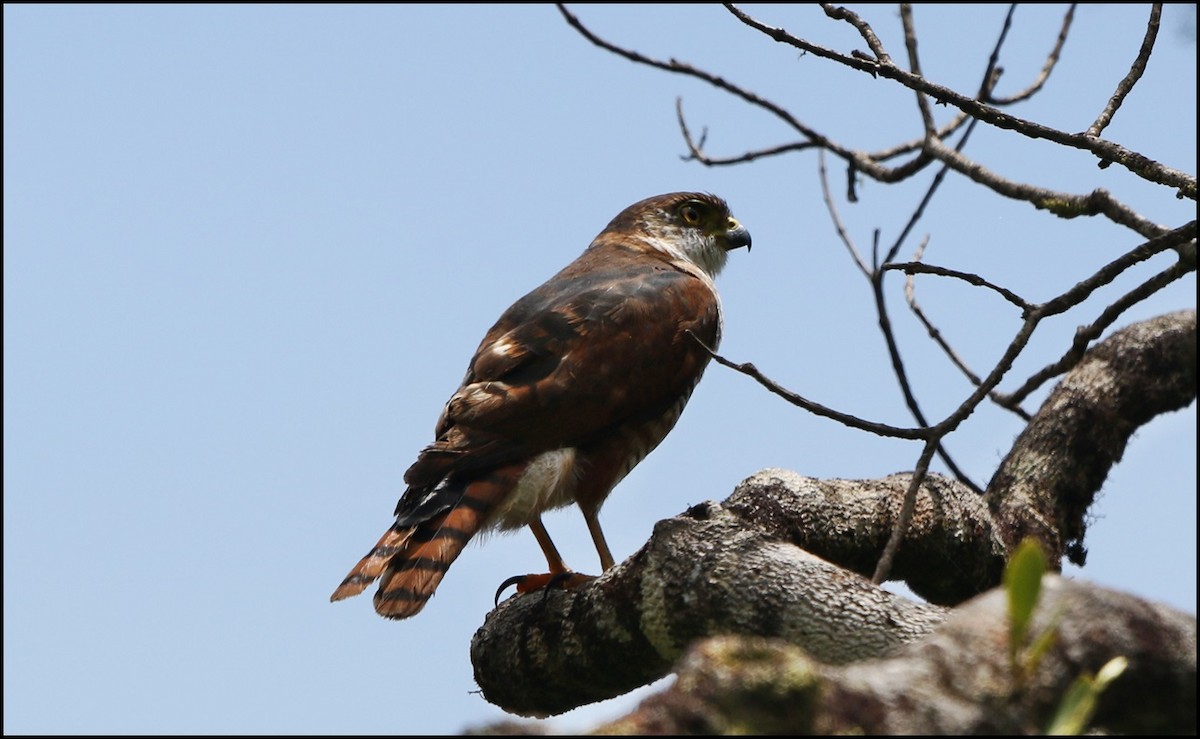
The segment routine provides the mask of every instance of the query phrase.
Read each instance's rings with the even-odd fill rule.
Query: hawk
[[[479,344],[459,389],[447,401],[435,428],[435,440],[423,449],[403,477],[407,487],[395,510],[395,522],[331,595],[333,602],[358,594],[379,579],[373,605],[381,616],[397,619],[413,616],[425,606],[450,566],[472,537],[483,530],[531,529],[547,559],[550,573],[513,579],[521,593],[563,578],[575,583],[589,579],[568,570],[542,523],[541,513],[576,503],[581,510],[605,571],[615,565],[598,520],[599,509],[614,487],[664,439],[679,417],[711,356],[704,346],[716,348],[722,329],[721,305],[714,281],[730,250],[751,245],[750,233],[732,216],[726,201],[709,194],[684,192],[656,196],[637,202],[619,213],[576,260],[507,309]]]

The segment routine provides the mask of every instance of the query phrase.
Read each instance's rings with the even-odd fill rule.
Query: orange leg
[[[607,544],[599,523],[598,516],[598,511],[593,510],[591,511],[584,509],[583,514],[600,559],[603,572],[611,569],[614,565],[614,560]]]
[[[552,541],[541,520],[539,515],[529,524],[530,528],[547,560],[551,575],[559,575],[569,571]]]

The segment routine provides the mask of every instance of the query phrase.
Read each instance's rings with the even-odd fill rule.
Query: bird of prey
[[[395,510],[395,522],[331,595],[334,601],[358,594],[379,579],[373,605],[381,616],[397,619],[413,616],[425,606],[453,561],[477,532],[530,527],[548,561],[549,574],[516,578],[519,593],[565,578],[576,584],[587,579],[568,570],[543,525],[541,513],[576,503],[581,510],[605,571],[615,564],[597,518],[602,504],[621,479],[664,439],[679,417],[719,341],[722,321],[720,301],[713,282],[731,250],[752,245],[749,233],[732,215],[725,201],[710,194],[683,192],[654,196],[631,205],[616,216],[576,260],[507,309],[479,344],[460,387],[443,407],[434,438],[403,476],[407,487]]]

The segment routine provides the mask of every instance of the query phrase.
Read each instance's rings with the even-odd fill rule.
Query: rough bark
[[[1064,553],[1077,566],[1085,564],[1085,515],[1113,465],[1121,459],[1131,434],[1156,415],[1184,408],[1195,400],[1197,391],[1197,331],[1195,310],[1183,310],[1134,324],[1117,332],[1087,352],[1083,360],[1060,382],[1022,433],[992,478],[985,496],[992,511],[1005,525],[999,531],[1010,548],[1028,535],[1039,539],[1053,563],[1059,563]]]
[[[780,469],[767,469],[741,482],[725,505],[780,538],[850,570],[870,577],[894,526],[913,475],[901,472],[876,480],[819,480]],[[919,489],[914,514],[892,568],[891,579],[904,582],[915,593],[933,603],[948,605],[958,603],[999,583],[1008,551],[982,498],[970,488],[942,475],[928,474]],[[930,566],[931,562],[955,563],[953,567]]]
[[[1026,681],[1016,681],[1007,656],[1008,615],[1005,593],[996,589],[965,604],[930,636],[904,648],[892,657],[841,666],[824,665],[796,646],[780,640],[722,636],[699,642],[679,664],[674,685],[645,701],[631,715],[597,729],[597,733],[898,734],[1022,734],[1043,732],[1072,682],[1084,672],[1093,673],[1116,655],[1129,659],[1129,668],[1102,694],[1091,727],[1104,733],[1196,733],[1196,617],[1097,586],[1046,576],[1033,630],[1055,628],[1058,636]]]
[[[769,531],[711,501],[658,524],[648,544],[638,553],[585,588],[575,591],[552,591],[510,598],[489,616],[472,641],[471,653],[478,684],[488,700],[517,715],[550,715],[619,695],[664,676],[693,640],[715,634],[737,634],[781,637],[804,646],[819,659],[836,664],[880,656],[931,631],[944,617],[944,608],[912,602],[873,586],[865,579],[780,540]]]

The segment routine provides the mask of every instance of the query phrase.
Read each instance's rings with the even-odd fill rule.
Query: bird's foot
[[[517,594],[525,594],[541,590],[558,589],[568,590],[577,588],[597,578],[596,577],[568,571],[560,573],[531,574],[514,576],[507,579],[501,584],[496,593],[495,602],[498,606],[500,596],[509,586],[516,585]]]

